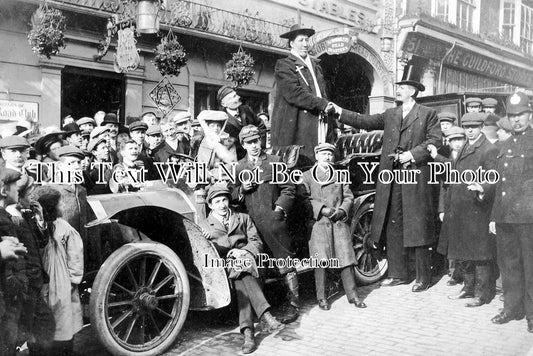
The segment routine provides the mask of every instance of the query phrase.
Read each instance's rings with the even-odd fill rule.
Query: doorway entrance
[[[66,66],[62,71],[61,88],[61,118],[70,114],[76,120],[84,116],[93,117],[96,112],[100,111],[117,114],[120,122],[124,123],[125,93],[125,81],[123,75],[114,73],[83,68]]]
[[[332,55],[324,54],[319,57],[321,61],[320,64],[323,70],[324,78],[327,84],[327,91],[329,95],[329,99],[343,108],[363,114],[368,113],[369,107],[369,100],[368,98],[371,94],[373,78],[373,69],[369,63],[361,57],[353,53],[349,52],[341,55]]]

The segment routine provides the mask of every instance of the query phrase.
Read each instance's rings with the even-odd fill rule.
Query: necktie
[[[226,217],[223,218],[223,223],[227,231],[228,229],[229,231],[229,219]]]

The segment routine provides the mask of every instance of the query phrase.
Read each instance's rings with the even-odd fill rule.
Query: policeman
[[[472,98],[468,98],[465,100],[466,110],[468,113],[473,112],[481,112],[481,107],[482,101],[480,98],[474,97],[470,97]]]
[[[496,187],[496,194],[492,210],[490,228],[491,232],[497,234],[497,241],[498,261],[502,277],[504,296],[504,307],[500,313],[491,319],[494,324],[503,324],[513,320],[519,320],[526,316],[527,320],[527,330],[533,334],[533,238],[533,206],[531,202],[533,198],[533,146],[532,111],[526,94],[519,92],[507,97],[507,114],[512,126],[513,136],[502,143],[498,156],[497,168],[500,175],[500,179]]]

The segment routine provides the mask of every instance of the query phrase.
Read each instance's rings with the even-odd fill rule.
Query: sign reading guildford
[[[533,72],[477,53],[473,51],[460,47],[455,47],[445,60],[445,65],[485,76],[490,76],[511,84],[528,87],[533,87]],[[452,44],[438,40],[420,33],[410,32],[407,37],[403,45],[402,50],[408,53],[422,57],[432,59],[440,62]]]

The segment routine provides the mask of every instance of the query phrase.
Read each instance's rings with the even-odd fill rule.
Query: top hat
[[[308,36],[309,37],[315,34],[315,30],[311,28],[306,28],[302,26],[299,24],[295,24],[291,26],[289,31],[280,35],[280,38],[284,38],[290,40],[294,38],[299,34],[304,34]]]
[[[409,85],[415,88],[419,91],[421,92],[425,90],[425,86],[424,85],[420,83],[420,75],[421,75],[420,71],[416,70],[416,66],[412,64],[411,64],[407,66],[403,73],[402,80],[400,81],[395,83],[395,84],[400,85]]]

